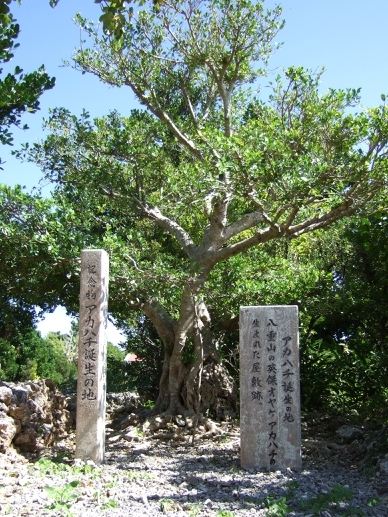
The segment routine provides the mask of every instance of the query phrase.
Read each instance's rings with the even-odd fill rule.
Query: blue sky
[[[386,23],[388,16],[388,0],[383,0],[286,0],[278,2],[283,6],[286,25],[277,38],[283,45],[276,53],[270,63],[271,70],[277,72],[290,65],[302,65],[314,70],[324,66],[326,70],[322,82],[322,89],[352,87],[362,87],[363,107],[369,107],[380,103],[380,93],[388,93],[388,66],[387,62],[388,34]],[[58,7],[51,10],[47,0],[23,0],[21,6],[13,5],[13,11],[21,26],[20,46],[10,66],[20,65],[27,73],[44,64],[49,74],[56,77],[56,87],[42,96],[40,113],[24,116],[23,122],[31,126],[28,131],[14,131],[15,147],[26,141],[33,142],[42,138],[42,118],[46,116],[50,107],[63,106],[78,114],[85,108],[94,116],[103,115],[114,108],[126,115],[135,104],[129,89],[121,89],[105,86],[92,76],[83,75],[69,67],[63,67],[63,61],[69,59],[80,41],[80,34],[72,19],[77,10],[94,20],[98,20],[98,7],[90,0],[60,0]],[[0,170],[0,182],[12,185],[19,183],[30,189],[37,184],[41,172],[32,164],[22,164],[10,155],[11,148],[2,147],[1,156],[6,162],[3,173]],[[268,0],[268,6],[274,4],[274,0]]]
[[[56,86],[51,90],[44,93],[40,99],[41,110],[34,114],[26,114],[21,122],[29,124],[29,131],[13,130],[15,148],[25,141],[33,142],[42,138],[42,118],[47,117],[49,108],[64,106],[77,115],[85,108],[94,116],[103,115],[116,108],[123,114],[129,113],[134,104],[133,97],[129,91],[105,86],[92,76],[84,75],[68,66],[64,66],[64,61],[69,60],[80,42],[80,31],[73,21],[74,14],[78,11],[97,22],[99,15],[98,7],[90,0],[61,0],[55,9],[49,8],[49,0],[23,0],[21,6],[13,5],[12,10],[21,28],[21,33],[18,39],[20,46],[15,53],[14,59],[8,64],[8,69],[18,65],[26,72],[35,70],[43,63],[49,75],[56,77]],[[0,171],[0,182],[12,185],[16,183],[26,185],[29,191],[36,184],[40,177],[40,172],[34,165],[22,163],[11,156],[12,148],[1,147],[1,156],[5,163],[3,172]]]

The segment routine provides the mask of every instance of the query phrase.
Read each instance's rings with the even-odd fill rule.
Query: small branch
[[[348,199],[342,203],[338,206],[326,213],[321,216],[312,218],[305,221],[304,222],[294,226],[291,226],[287,231],[287,235],[294,237],[298,237],[304,233],[312,231],[326,226],[347,215],[351,215],[357,209],[357,205],[352,199]]]
[[[189,110],[190,115],[194,124],[197,129],[198,127],[198,122],[190,97],[186,88],[182,83],[182,86],[181,86],[183,94],[186,100],[187,105]]]
[[[226,242],[231,238],[241,233],[246,230],[251,228],[255,226],[259,223],[265,220],[262,211],[256,211],[244,215],[237,221],[231,224],[226,227],[223,233],[223,237]]]
[[[167,217],[162,214],[160,210],[156,207],[151,207],[146,205],[142,205],[142,209],[147,217],[152,220],[156,222],[156,224],[176,238],[189,258],[192,260],[196,259],[196,247],[190,236],[178,223]]]
[[[299,211],[300,210],[299,207],[295,206],[291,209],[291,210],[285,222],[282,226],[287,229],[288,229],[290,225],[291,225]]]
[[[137,264],[137,263],[134,258],[128,255],[126,255],[126,257],[132,264],[134,268],[135,269],[141,273],[144,273],[144,270],[140,269]]]
[[[374,183],[367,179],[354,183],[347,191],[342,202],[338,205],[327,212],[323,215],[311,218],[299,224],[289,228],[286,232],[286,234],[292,237],[296,237],[304,233],[328,226],[330,224],[342,218],[355,213],[358,208],[365,205],[383,185],[378,180]]]
[[[224,126],[225,136],[227,137],[231,137],[233,132],[232,128],[231,117],[231,89],[225,90],[224,88],[225,94],[223,98],[222,96],[224,108]]]
[[[265,211],[263,205],[259,199],[257,198],[256,193],[254,189],[251,190],[251,191],[247,193],[248,197],[252,200],[253,204],[258,208],[261,214],[263,219],[269,226],[278,230],[280,229],[279,225],[272,220]]]
[[[151,96],[146,94],[144,88],[135,83],[131,77],[129,77],[127,73],[128,65],[123,55],[116,56],[112,56],[112,59],[116,58],[115,62],[118,68],[124,71],[125,75],[123,83],[130,88],[142,103],[161,121],[170,129],[177,139],[179,143],[185,147],[196,159],[203,160],[201,152],[191,140],[179,128],[172,120],[166,112],[161,108],[156,99],[156,95],[152,92],[152,88],[146,84],[146,88],[150,90]],[[109,74],[105,74],[99,69],[87,63],[83,63],[81,67],[82,70],[86,70],[91,73],[102,79],[109,84],[114,85],[118,85],[118,80],[110,78]],[[139,79],[139,83],[146,81],[145,80],[145,76]]]
[[[175,136],[179,142],[186,148],[198,159],[202,161],[203,159],[202,154],[192,141],[180,130],[165,111],[156,103],[154,104],[146,94],[136,86],[132,80],[127,77],[125,81],[125,85],[129,86],[142,103],[160,120],[165,123]]]
[[[202,248],[207,251],[217,249],[224,241],[223,235],[224,233],[227,221],[227,213],[231,197],[229,193],[226,193],[213,203],[212,196],[210,196],[209,201],[211,207],[209,221],[210,219],[210,224],[205,232]],[[216,197],[217,193],[214,193],[214,197]]]
[[[218,92],[222,100],[223,106],[224,124],[224,128],[225,136],[229,137],[232,135],[231,118],[231,99],[233,84],[231,83],[227,89],[224,83],[224,76],[226,71],[227,65],[224,66],[221,72],[218,72],[211,61],[208,58],[205,62],[217,86]]]
[[[204,107],[204,111],[202,116],[201,118],[201,122],[202,124],[206,122],[210,114],[210,109],[215,100],[216,96],[216,92],[214,91],[210,91],[212,92],[209,92],[208,98]]]
[[[163,306],[157,302],[153,300],[142,303],[141,308],[146,316],[150,319],[163,343],[169,350],[172,350],[173,345],[175,336],[175,323],[173,319]]]
[[[111,198],[113,197],[118,198],[123,198],[124,196],[110,188],[109,189],[103,186],[100,186],[100,190],[101,190],[103,194]]]
[[[246,251],[256,245],[264,243],[276,238],[278,238],[284,235],[284,231],[274,227],[268,227],[262,231],[257,233],[251,237],[238,242],[223,248],[214,253],[211,258],[211,262],[214,264],[225,260],[242,252]]]

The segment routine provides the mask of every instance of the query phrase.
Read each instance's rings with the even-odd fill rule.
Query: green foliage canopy
[[[351,220],[326,236],[328,251],[320,266],[331,274],[331,281],[317,284],[318,292],[305,303],[305,325],[302,331],[302,372],[305,385],[305,405],[316,407],[321,406],[343,412],[354,410],[362,412],[363,416],[385,416],[388,397],[388,359],[386,347],[388,334],[387,317],[387,266],[388,250],[386,237],[387,219],[385,210],[380,210],[371,215]]]
[[[0,337],[0,375],[1,379],[15,382],[27,380],[42,379],[49,379],[60,385],[73,385],[76,373],[76,365],[66,354],[66,337],[53,333],[49,334],[46,338],[42,338],[39,333],[32,329],[21,332],[15,331],[9,341]]]

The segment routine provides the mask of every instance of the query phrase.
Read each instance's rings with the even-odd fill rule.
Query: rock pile
[[[21,452],[36,453],[55,442],[65,437],[69,431],[70,421],[70,415],[67,409],[66,397],[56,389],[54,382],[41,380],[35,382],[29,381],[17,384],[6,382],[0,382],[0,452],[5,452],[10,447],[14,447]]]
[[[237,404],[238,395],[236,389],[236,385],[224,366],[213,362],[205,363],[202,375],[201,403],[203,414],[209,414],[216,420],[226,420],[238,417],[238,402]]]

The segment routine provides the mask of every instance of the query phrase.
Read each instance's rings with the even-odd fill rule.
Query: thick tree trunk
[[[191,408],[198,416],[201,411],[201,394],[202,382],[203,360],[204,362],[203,329],[204,325],[200,319],[194,327],[194,357],[192,366],[187,376],[185,384],[185,392],[186,406]]]
[[[203,346],[202,331],[206,320],[210,322],[210,317],[202,301],[198,301],[198,294],[205,280],[205,275],[189,278],[184,288],[182,296],[179,319],[176,325],[174,345],[170,359],[169,378],[169,402],[167,412],[174,414],[190,415],[199,412],[199,400],[201,372],[203,364]],[[191,346],[193,347],[189,364],[185,363],[183,359],[183,353]]]
[[[220,378],[220,369],[216,367],[217,361],[214,342],[210,329],[210,316],[206,306],[200,296],[200,291],[207,277],[207,273],[203,273],[189,277],[183,289],[179,316],[178,320],[173,320],[160,305],[151,302],[143,306],[144,311],[153,323],[163,343],[164,349],[164,361],[159,386],[159,393],[156,403],[156,412],[171,415],[195,416],[200,418],[202,411],[202,375],[205,361],[208,362],[206,375],[207,381],[207,391],[209,391],[209,378],[215,373]],[[207,393],[205,404],[209,404],[209,394]]]
[[[169,382],[169,378],[170,360],[171,354],[168,347],[164,346],[164,354],[162,370],[160,379],[159,384],[159,391],[155,406],[157,412],[163,412],[167,410],[169,403],[168,390]]]
[[[181,356],[177,356],[172,362],[170,358],[169,377],[169,390],[164,392],[163,403],[164,413],[170,415],[181,415],[185,417],[195,417],[198,422],[206,411],[210,409],[210,414],[217,417],[234,416],[237,410],[237,396],[234,383],[227,371],[219,361],[215,349],[215,340],[209,328],[210,318],[207,312],[205,317],[203,302],[196,310],[202,313],[202,318],[197,319],[198,325],[190,331],[190,336],[186,335],[186,341],[190,337],[192,349],[192,355],[190,364],[184,364]]]
[[[204,332],[210,321],[210,317],[204,302],[199,299],[199,292],[205,282],[207,274],[192,275],[187,281],[183,289],[179,318],[175,321],[168,315],[164,309],[155,303],[144,304],[143,309],[154,325],[164,345],[164,361],[159,386],[159,393],[156,405],[156,411],[174,415],[191,415],[200,413],[200,403],[201,377],[204,360]]]
[[[168,408],[169,402],[168,391],[169,393],[169,379],[170,359],[174,348],[175,334],[175,323],[171,316],[167,312],[158,302],[152,300],[143,304],[142,309],[154,326],[162,342],[164,349],[164,356],[161,377],[159,383],[159,394],[156,403],[156,411],[160,412],[164,411]]]

